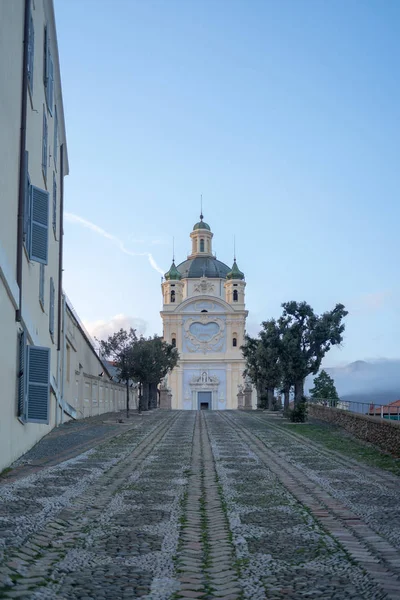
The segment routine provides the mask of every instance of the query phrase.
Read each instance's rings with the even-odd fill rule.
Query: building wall
[[[28,344],[51,347],[48,329],[48,320],[41,310],[38,301],[40,266],[29,260],[24,251],[22,259],[22,303],[19,299],[20,289],[17,284],[17,232],[20,166],[20,142],[22,91],[25,0],[13,0],[13,2],[0,2],[0,188],[2,212],[0,223],[0,327],[2,334],[2,343],[0,347],[0,379],[2,383],[2,393],[0,399],[1,420],[0,429],[0,469],[26,451],[54,426],[55,412],[54,402],[50,407],[49,424],[23,423],[17,416],[18,346],[18,336],[23,327],[26,331]],[[43,57],[41,45],[41,32],[46,22],[53,41],[54,63],[54,85],[60,104],[59,144],[65,140],[59,71],[58,66],[54,18],[52,3],[47,0],[37,0],[30,6],[35,34],[32,102],[28,92],[27,102],[26,149],[29,154],[29,165],[32,184],[43,187],[40,167],[42,160],[42,129],[38,126],[36,108],[42,105],[44,96],[43,83]],[[55,283],[58,283],[58,242],[48,243],[48,277],[53,276]],[[51,373],[56,378],[56,352],[51,352]],[[16,321],[16,312],[19,308],[21,315],[21,322]],[[50,125],[49,136],[54,134]]]
[[[175,339],[180,356],[179,364],[168,377],[168,385],[172,393],[172,409],[197,409],[197,394],[198,388],[194,382],[205,371],[209,377],[218,379],[217,388],[211,384],[203,390],[213,391],[212,408],[220,410],[237,408],[238,385],[243,385],[243,374],[245,367],[245,362],[240,348],[244,341],[246,313],[244,304],[230,305],[225,300],[224,280],[203,278],[182,281],[185,287],[193,294],[177,305],[165,304],[162,312],[164,339],[170,343]],[[168,288],[172,283],[164,283],[163,296],[168,298]],[[233,338],[237,340],[233,347]],[[205,289],[206,294],[200,292]]]
[[[25,0],[0,1],[0,200],[2,211],[0,222],[0,380],[3,388],[0,397],[0,471],[24,453],[61,421],[63,400],[61,396],[62,370],[61,353],[58,347],[58,301],[60,289],[59,255],[62,234],[61,219],[61,178],[69,173],[62,96],[53,0],[33,0],[29,1],[30,32],[27,38],[27,47],[33,49],[32,60],[24,62],[24,34]],[[29,249],[27,241],[18,245],[18,214],[20,179],[20,171],[24,182],[42,190],[45,198],[48,191],[47,227],[47,238],[44,246],[47,250],[47,264],[43,268]],[[21,332],[25,332],[25,345],[37,353],[42,348],[49,349],[50,374],[44,370],[48,384],[44,390],[51,389],[50,403],[44,402],[45,415],[39,419],[27,418],[28,411],[18,409],[18,399],[30,396],[19,389],[20,382],[25,380],[29,371],[26,360],[21,370],[19,337]],[[27,162],[25,170],[20,167],[21,117],[23,102],[23,70],[28,74],[26,89],[26,126],[25,141]],[[82,344],[79,350],[83,363],[88,365],[82,377],[90,381],[90,387],[96,383],[98,359]],[[99,384],[99,393],[103,401],[96,409],[100,413],[114,403],[121,404],[121,389],[117,385],[104,391],[104,385]],[[21,287],[17,282],[17,261],[18,249],[22,252],[22,267]],[[47,148],[43,151],[44,127],[44,114],[47,122]],[[50,306],[50,281],[54,283],[54,304]],[[75,383],[75,367],[71,364],[70,384]],[[44,56],[48,65],[53,65],[45,77]],[[24,195],[24,203],[29,207],[29,195]],[[48,45],[45,53],[45,27],[47,32]],[[52,311],[53,334],[49,331]],[[67,387],[69,398],[74,396]],[[90,406],[89,413],[97,412]]]
[[[64,317],[62,353],[62,358],[64,378],[62,386],[64,401],[68,403],[67,411],[71,406],[76,412],[75,418],[89,417],[112,411],[118,411],[126,408],[126,387],[111,380],[108,372],[96,351],[94,345],[80,322],[74,315],[73,309],[66,300]],[[134,409],[137,405],[137,393],[135,388],[130,388],[130,408]]]

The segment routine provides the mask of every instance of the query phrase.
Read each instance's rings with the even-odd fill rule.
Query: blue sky
[[[282,301],[306,300],[320,313],[342,301],[349,310],[343,349],[334,349],[324,363],[328,366],[360,358],[400,358],[399,247],[400,122],[399,41],[400,3],[396,0],[362,2],[353,0],[102,0],[55,0],[70,168],[66,182],[65,263],[64,280],[66,292],[89,329],[96,334],[133,322],[150,334],[161,332],[160,272],[170,268],[173,235],[177,262],[184,260],[189,250],[189,233],[199,214],[199,196],[203,193],[205,218],[214,233],[214,248],[219,259],[231,265],[235,233],[239,268],[245,272],[247,283],[248,331],[255,334],[261,321],[280,314]]]

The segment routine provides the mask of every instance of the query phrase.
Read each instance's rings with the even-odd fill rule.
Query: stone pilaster
[[[169,389],[165,388],[161,388],[160,391],[160,409],[171,409],[171,405],[172,395]]]

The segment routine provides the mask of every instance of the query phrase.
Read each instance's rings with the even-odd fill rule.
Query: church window
[[[238,292],[239,291],[235,290],[233,292],[233,301],[236,302],[238,301]]]
[[[232,343],[233,347],[237,347],[237,338],[235,337],[233,337]]]
[[[204,252],[204,239],[200,239],[200,252]]]
[[[171,290],[170,295],[170,299],[171,303],[175,303],[175,290]]]
[[[176,348],[176,338],[174,337],[172,337],[171,343],[174,348]]]

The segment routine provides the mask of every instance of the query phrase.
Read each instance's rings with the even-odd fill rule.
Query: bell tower
[[[182,277],[175,264],[174,259],[171,266],[169,270],[165,275],[165,280],[162,284],[163,301],[164,305],[172,305],[171,308],[175,308],[176,305],[180,304],[183,300],[183,291],[184,285],[182,281]]]
[[[234,306],[242,308],[245,304],[245,288],[246,284],[244,280],[244,273],[239,270],[235,256],[232,268],[226,275],[226,280],[224,285],[225,289],[225,298],[228,303]]]

